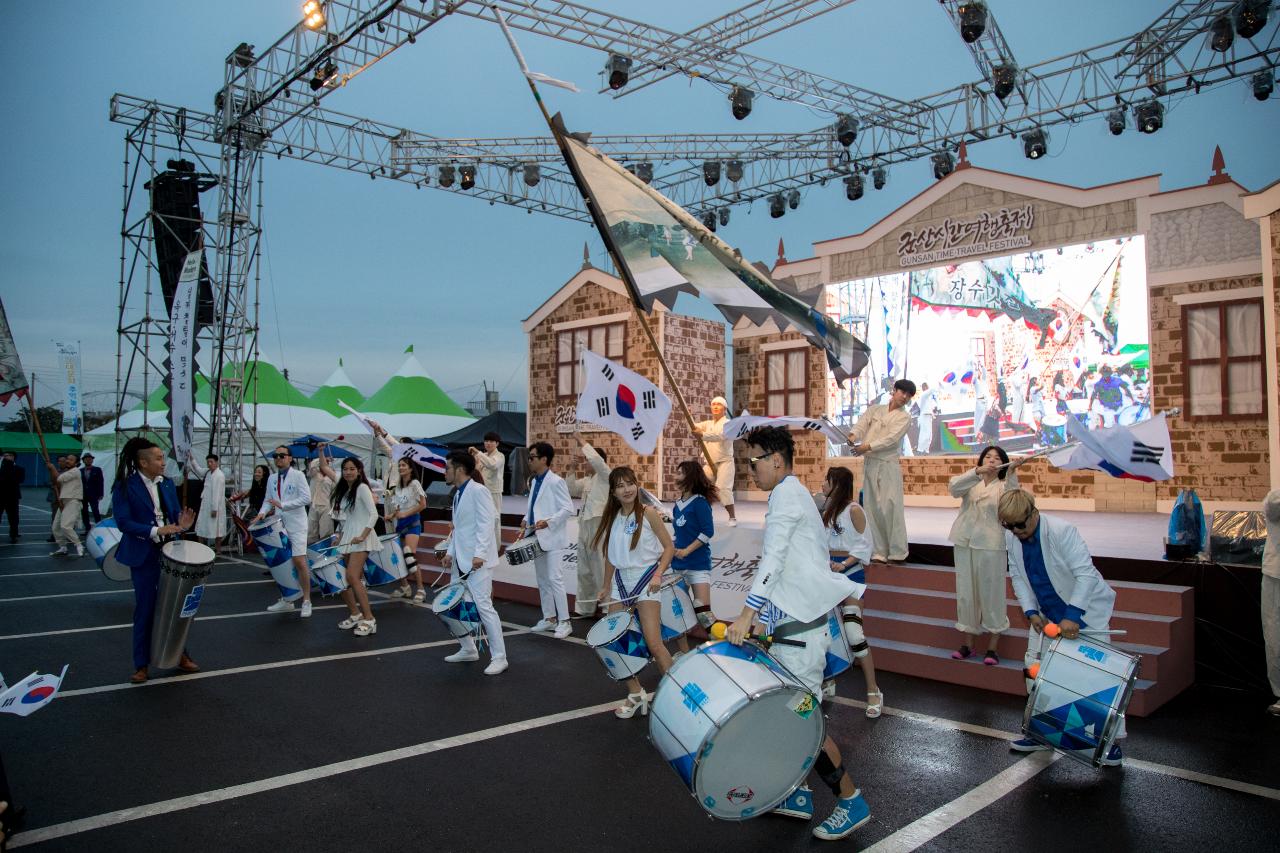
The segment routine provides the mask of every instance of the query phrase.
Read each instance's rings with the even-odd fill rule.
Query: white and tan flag
[[[585,349],[581,352],[586,381],[577,406],[577,421],[596,424],[621,436],[631,448],[642,455],[653,454],[659,436],[670,414],[672,402],[656,385],[637,373]]]
[[[752,416],[748,411],[744,410],[739,416],[726,422],[724,428],[724,435],[735,440],[744,439],[753,430],[761,427],[776,426],[808,430],[821,433],[834,443],[843,444],[849,441],[848,435],[839,429],[824,417],[809,418],[794,416]]]

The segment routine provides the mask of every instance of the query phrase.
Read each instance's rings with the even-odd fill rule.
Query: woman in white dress
[[[998,503],[1005,491],[1020,488],[1015,471],[1026,459],[1010,462],[1007,454],[1000,446],[992,445],[983,449],[973,470],[950,479],[949,488],[951,495],[962,500],[961,509],[950,531],[956,571],[957,620],[955,628],[966,635],[965,642],[950,657],[961,661],[972,656],[981,634],[986,633],[988,638],[983,664],[993,666],[999,664],[997,647],[1000,635],[1010,627],[1007,613],[1005,581],[1008,571],[1006,540],[998,519]]]
[[[375,530],[378,515],[371,488],[365,475],[362,461],[355,456],[343,460],[341,478],[332,495],[332,516],[338,527],[339,553],[346,555],[345,570],[348,587],[340,594],[349,611],[349,617],[338,624],[341,630],[353,629],[356,636],[376,635],[377,625],[372,613],[364,580],[364,566],[369,553],[382,548]]]
[[[610,494],[591,548],[602,548],[604,556],[604,573],[600,603],[611,613],[634,605],[647,646],[662,674],[670,668],[673,659],[662,641],[660,618],[660,586],[674,554],[674,545],[657,509],[644,506],[639,499],[640,487],[632,468],[621,466],[611,472],[609,478]],[[626,701],[614,711],[617,717],[625,719],[637,714],[647,715],[653,695],[645,691],[636,677],[627,680],[628,695]]]
[[[209,454],[206,458],[206,466],[202,468],[198,465],[193,450],[189,458],[189,468],[197,476],[203,479],[200,508],[195,525],[195,534],[203,541],[210,545],[216,552],[220,551],[220,542],[225,537],[227,530],[225,475],[220,469],[220,460],[216,454]]]

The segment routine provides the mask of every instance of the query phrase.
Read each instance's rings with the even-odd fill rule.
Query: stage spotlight
[[[846,198],[850,201],[855,201],[861,198],[864,193],[864,179],[862,175],[858,174],[854,174],[844,178],[844,182],[846,193]]]
[[[873,188],[879,190],[883,189],[887,181],[887,169],[882,166],[877,166],[871,170]]]
[[[754,95],[753,91],[747,88],[734,85],[729,96],[732,107],[732,114],[735,119],[742,120],[746,118],[751,112]]]
[[[1109,131],[1113,135],[1121,135],[1125,129],[1127,123],[1126,114],[1123,108],[1117,108],[1112,110],[1107,113],[1107,122]]]
[[[625,86],[629,79],[629,73],[632,63],[632,58],[617,54],[609,54],[604,70],[608,73],[608,85],[610,89],[617,90]]]
[[[705,211],[701,218],[701,222],[707,230],[713,233],[716,231],[717,221],[714,211]]]
[[[792,210],[796,210],[800,203],[801,197],[798,189],[792,189],[787,196],[787,201],[788,207]]]
[[[529,187],[534,187],[538,185],[540,181],[540,165],[536,163],[528,163],[523,166],[523,179],[525,184]]]
[[[1133,109],[1136,127],[1142,134],[1153,134],[1162,128],[1164,108],[1160,102],[1154,99],[1150,99],[1136,104]]]
[[[708,187],[714,187],[719,183],[721,176],[721,164],[717,161],[705,161],[703,164],[703,175],[704,181]]]
[[[650,184],[653,178],[653,163],[646,161],[636,164],[635,174],[640,180],[646,184]]]
[[[441,165],[438,170],[438,182],[441,187],[446,188],[452,187],[455,179],[455,171],[453,165]]]
[[[727,207],[721,207],[718,211],[719,226],[727,226],[730,220],[730,209]]]
[[[475,187],[476,166],[472,165],[462,165],[459,170],[461,175],[460,186],[461,190],[469,190]]]
[[[977,41],[984,33],[988,14],[985,4],[981,2],[966,2],[957,7],[961,35],[964,42],[971,44]]]
[[[1002,102],[1011,94],[1016,86],[1018,69],[1016,65],[1010,63],[993,68],[992,73],[993,92]]]
[[[835,131],[837,140],[842,146],[846,148],[850,147],[855,140],[858,130],[858,123],[856,118],[850,115],[842,114],[839,117],[835,127]]]
[[[1043,157],[1047,153],[1048,135],[1041,127],[1023,134],[1021,138],[1025,156],[1029,159],[1035,160]]]
[[[1245,38],[1251,38],[1263,29],[1267,23],[1270,0],[1241,0],[1235,11],[1235,28],[1238,35]]]
[[[1272,72],[1268,70],[1264,70],[1255,73],[1252,77],[1251,81],[1253,97],[1259,101],[1264,101],[1268,100],[1272,93],[1274,88],[1274,83]]]
[[[727,162],[726,175],[729,181],[736,183],[740,181],[744,174],[744,163],[740,160],[731,160]]]
[[[302,7],[305,26],[312,30],[316,30],[324,26],[326,20],[322,3],[318,0],[307,0]]]
[[[780,218],[785,214],[786,204],[784,197],[781,193],[777,193],[769,197],[769,205],[770,217],[775,219]]]
[[[338,70],[337,66],[330,60],[324,66],[317,69],[309,84],[312,91],[318,91],[326,85],[331,83],[337,76]]]
[[[933,154],[931,158],[933,173],[935,179],[941,180],[953,172],[954,168],[954,157],[948,152],[944,151]]]
[[[1228,16],[1224,15],[1214,20],[1209,29],[1210,35],[1209,43],[1212,50],[1219,52],[1225,52],[1231,48],[1234,40],[1234,32],[1232,24]]]

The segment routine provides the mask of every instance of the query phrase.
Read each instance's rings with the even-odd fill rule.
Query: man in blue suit
[[[181,511],[175,486],[164,477],[165,457],[163,449],[144,438],[135,438],[128,441],[122,451],[112,495],[113,514],[122,537],[116,553],[116,560],[130,567],[135,596],[133,627],[133,660],[135,671],[130,680],[136,685],[147,681],[152,631],[161,569],[161,542],[163,538],[188,531],[194,523],[194,512],[189,508]],[[200,667],[183,651],[178,668],[185,672],[198,672]]]

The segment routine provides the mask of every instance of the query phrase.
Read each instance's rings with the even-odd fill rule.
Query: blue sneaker
[[[777,806],[773,811],[775,814],[807,820],[813,818],[814,808],[811,788],[802,785],[794,790],[781,805]]]
[[[1119,744],[1113,744],[1109,751],[1101,760],[1102,766],[1118,766],[1122,764],[1123,760],[1123,754]]]
[[[1010,748],[1015,751],[1027,753],[1048,750],[1051,748],[1041,743],[1030,738],[1022,738],[1024,739],[1015,740],[1010,743]]]
[[[871,816],[869,808],[859,790],[852,797],[839,799],[831,816],[813,830],[813,836],[823,840],[836,840],[844,838],[868,822]]]

